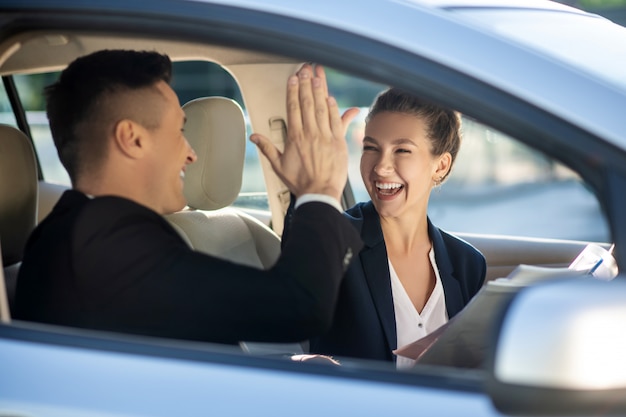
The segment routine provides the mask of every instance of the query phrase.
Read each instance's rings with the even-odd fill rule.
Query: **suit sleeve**
[[[281,248],[283,248],[286,241],[287,241],[289,234],[291,230],[291,224],[295,211],[295,206],[296,198],[294,194],[290,193],[290,203],[284,217],[284,224],[283,228],[281,244]]]
[[[361,247],[361,241],[355,229],[336,209],[326,204],[313,202],[304,204],[294,211],[289,235],[285,240],[280,258],[270,270],[261,270],[236,264],[190,250],[171,227],[161,219],[146,219],[145,215],[131,214],[123,216],[95,236],[86,235],[77,240],[76,269],[81,271],[80,275],[91,277],[85,284],[86,299],[93,301],[84,308],[95,312],[87,314],[94,322],[93,327],[153,335],[227,343],[240,341],[295,342],[321,334],[330,326],[341,280],[352,256],[357,254]]]

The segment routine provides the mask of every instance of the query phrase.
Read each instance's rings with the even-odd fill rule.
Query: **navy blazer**
[[[332,325],[330,331],[324,335],[310,341],[310,352],[330,355],[392,361],[396,359],[391,350],[397,349],[397,338],[388,259],[379,216],[371,202],[360,203],[346,211],[345,215],[358,230],[365,245],[359,254],[359,259],[351,264],[341,285],[339,297]],[[486,263],[482,254],[468,243],[437,228],[428,219],[428,229],[444,291],[448,317],[451,318],[459,312],[480,289],[483,284],[486,272]]]

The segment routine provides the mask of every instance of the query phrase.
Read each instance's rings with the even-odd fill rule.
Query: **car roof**
[[[13,5],[3,4],[0,9],[64,11],[80,10],[107,13],[149,14],[155,16],[170,11],[183,15],[201,9],[185,5],[201,5],[243,11],[248,10],[282,18],[286,27],[275,29],[279,36],[290,30],[296,43],[299,35],[306,39],[307,34],[298,32],[298,23],[331,28],[366,39],[382,47],[389,47],[436,63],[497,88],[573,123],[621,148],[626,149],[619,109],[626,107],[626,86],[588,70],[577,62],[569,62],[544,48],[524,42],[524,36],[514,36],[492,22],[500,19],[504,27],[511,21],[523,33],[532,33],[538,12],[568,19],[575,18],[597,22],[601,29],[609,28],[616,33],[617,52],[626,48],[626,30],[604,19],[550,1],[442,0],[370,0],[358,4],[333,0],[319,0],[315,2],[294,2],[290,0],[269,0],[262,2],[247,0],[191,0],[179,1],[157,0],[148,6],[141,2],[95,0],[83,3],[66,0],[59,0],[51,4],[33,0],[23,0]],[[199,43],[165,41],[170,46],[166,50],[175,60],[206,56],[207,48],[212,49],[210,55],[216,62],[224,64],[262,62],[285,59],[252,51],[244,51]],[[57,57],[48,53],[38,54],[36,49],[27,49],[24,42],[19,53],[25,62],[36,60],[41,67],[49,60],[49,68],[58,68],[70,61],[54,62]],[[598,52],[610,58],[617,67],[616,74],[626,73],[626,69],[619,71],[626,63],[613,58],[616,54]],[[97,34],[86,48],[76,48],[77,53],[85,53],[98,45]],[[13,57],[4,53],[3,57],[10,57],[0,71],[10,74]],[[150,45],[151,40],[135,40],[134,46]],[[196,19],[211,21],[211,15],[192,15]],[[497,9],[501,15],[480,16]],[[506,14],[506,10],[515,10],[515,14]],[[93,34],[82,34],[84,40]],[[334,57],[340,65],[342,57]],[[332,39],[320,39],[329,44]],[[527,16],[523,12],[536,13]]]
[[[614,59],[618,56],[626,56],[626,29],[603,18],[560,3],[544,0],[369,0],[358,4],[328,0],[312,2],[294,2],[290,0],[270,0],[260,3],[253,0],[190,0],[208,3],[221,3],[269,12],[339,28],[398,47],[459,70],[479,80],[487,80],[495,86],[575,123],[622,148],[626,148],[626,139],[623,135],[618,110],[626,106],[626,61]],[[592,21],[598,35],[592,37],[588,30],[575,29],[567,36],[577,36],[576,40],[551,43],[549,37],[527,40],[527,36],[537,30],[542,23],[539,13],[556,20],[556,25],[562,24],[559,19],[572,21],[569,27],[574,28],[584,21],[587,28]],[[513,34],[507,27],[513,27],[519,31]],[[549,28],[553,23],[547,21],[543,26]]]
[[[396,1],[412,4],[417,4],[440,9],[465,7],[476,8],[494,7],[501,8],[541,9],[548,10],[557,10],[583,13],[580,10],[560,3],[542,0],[453,0],[398,0]]]
[[[260,10],[267,10],[272,9],[283,12],[287,10],[302,10],[302,6],[312,10],[314,9],[326,12],[330,9],[317,7],[325,3],[334,4],[339,7],[346,6],[350,8],[356,15],[363,11],[367,11],[376,4],[385,5],[392,3],[411,5],[437,9],[464,7],[480,8],[489,7],[522,8],[527,9],[536,8],[550,10],[564,10],[576,12],[581,12],[580,10],[563,4],[545,0],[370,0],[362,1],[356,8],[354,3],[348,2],[327,2],[323,1],[315,2],[311,2],[307,5],[287,0],[265,0],[261,2],[254,0],[186,0],[190,1],[220,3],[248,8],[257,8]]]

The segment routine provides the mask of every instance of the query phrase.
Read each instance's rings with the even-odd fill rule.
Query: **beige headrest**
[[[38,185],[37,170],[34,154],[30,141],[24,133],[14,127],[0,124],[0,239],[2,246],[2,258],[5,267],[21,261],[24,247],[27,240],[36,223],[37,213],[37,189]]]
[[[202,210],[216,210],[230,205],[237,197],[241,188],[245,153],[246,133],[245,119],[241,107],[233,100],[222,97],[209,97],[192,100],[183,106],[187,119],[185,126],[185,135],[198,157],[197,161],[187,167],[185,176],[184,193],[189,207]]]

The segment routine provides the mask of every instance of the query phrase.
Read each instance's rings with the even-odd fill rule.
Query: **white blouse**
[[[424,337],[446,323],[448,319],[443,288],[432,247],[429,253],[429,257],[436,279],[435,286],[424,307],[421,313],[418,312],[411,301],[390,261],[389,266],[394,307],[397,335],[397,348],[402,347]],[[396,363],[397,368],[407,368],[413,366],[416,361],[398,355]]]

